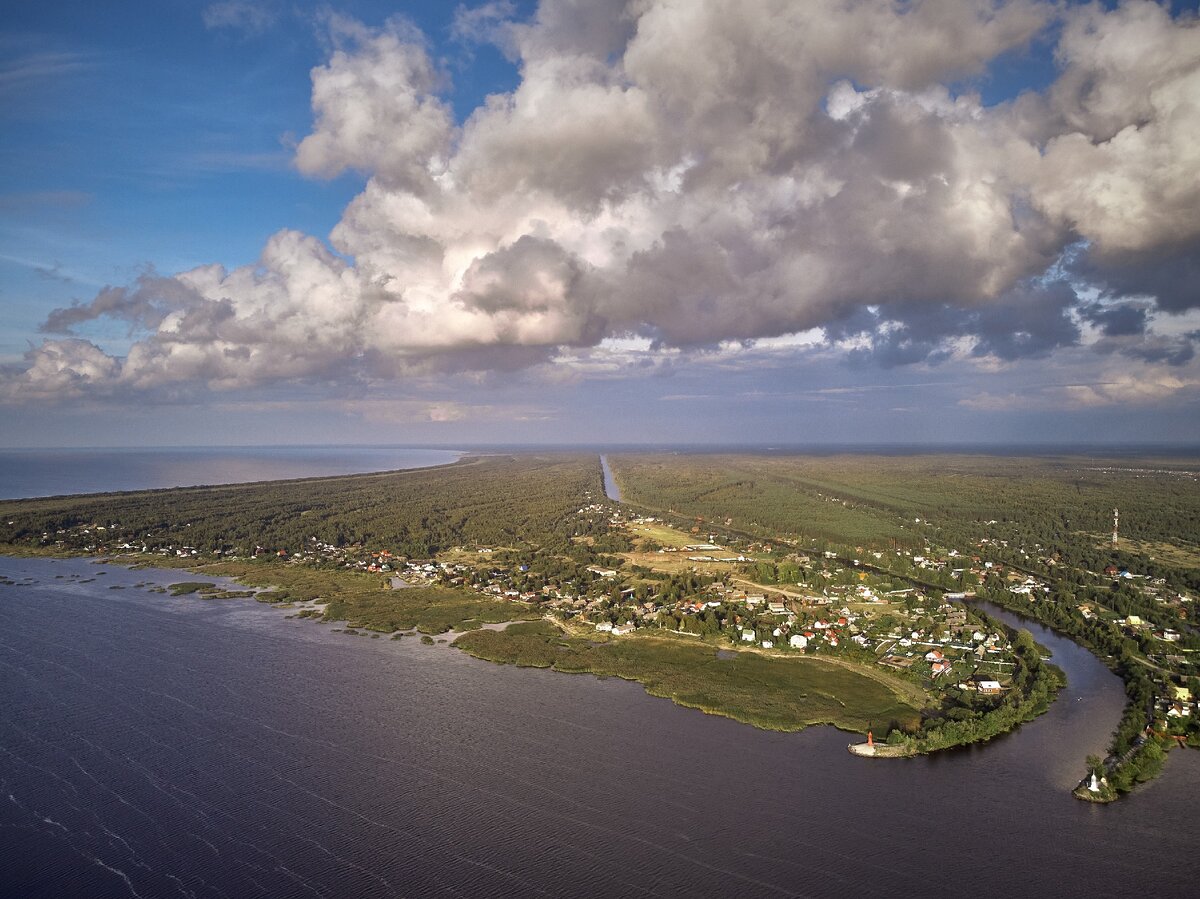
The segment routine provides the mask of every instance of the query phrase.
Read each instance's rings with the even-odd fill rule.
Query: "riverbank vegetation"
[[[485,599],[465,591],[439,587],[349,595],[337,593],[325,607],[323,618],[327,621],[346,621],[348,626],[383,633],[407,630],[433,635],[521,619],[536,619],[541,615],[524,604]]]
[[[793,732],[814,724],[827,724],[849,731],[864,733],[872,726],[902,729],[916,729],[920,720],[919,708],[902,696],[911,689],[902,682],[889,683],[885,675],[856,670],[851,666],[813,658],[774,658],[755,652],[719,650],[714,645],[646,635],[632,638],[609,638],[604,635],[573,635],[549,621],[510,625],[503,631],[475,631],[460,636],[453,645],[476,657],[496,662],[639,681],[651,695],[668,698],[677,704],[730,718],[765,729]]]
[[[1099,618],[1085,618],[1074,603],[1060,602],[1030,603],[1022,598],[993,589],[982,594],[990,601],[1018,614],[1029,617],[1072,639],[1089,650],[1123,680],[1127,702],[1104,759],[1089,760],[1086,777],[1075,794],[1090,801],[1109,801],[1158,775],[1164,766],[1164,745],[1170,741],[1169,723],[1156,707],[1156,695],[1162,692],[1156,685],[1152,670],[1144,656],[1139,654],[1137,643]],[[1193,719],[1175,730],[1193,745],[1200,745],[1200,732]],[[1189,695],[1200,690],[1193,675],[1187,687],[1180,687]],[[1092,774],[1096,775],[1097,791],[1086,788]],[[1095,599],[1095,593],[1088,591],[1083,597]]]
[[[212,563],[193,569],[206,575],[234,578],[240,583],[258,589],[254,596],[261,601],[276,604],[318,604],[320,608],[310,608],[304,617],[318,617],[327,622],[346,622],[346,627],[378,633],[415,630],[423,634],[437,634],[490,624],[541,617],[528,604],[503,601],[459,589],[436,586],[391,590],[382,577],[368,573],[285,564],[269,559]],[[206,587],[204,583],[190,582],[171,586],[172,595],[195,592]]]

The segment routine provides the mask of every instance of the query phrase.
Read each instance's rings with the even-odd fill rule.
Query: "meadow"
[[[913,729],[919,725],[921,694],[910,684],[878,672],[814,658],[777,658],[754,652],[719,650],[711,644],[645,635],[612,638],[572,635],[550,621],[509,625],[504,631],[482,630],[461,635],[453,645],[474,656],[494,662],[627,679],[641,683],[649,694],[761,728],[789,732],[824,723],[849,731],[865,734],[870,727],[883,734],[892,728]]]

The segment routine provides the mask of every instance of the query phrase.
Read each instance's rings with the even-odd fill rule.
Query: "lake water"
[[[180,572],[131,571],[81,560],[0,560],[0,571],[15,584],[0,586],[0,893],[21,897],[486,896],[1014,896],[1195,895],[1200,753],[1175,750],[1163,777],[1112,807],[1087,805],[1069,796],[1087,753],[1102,749],[1123,705],[1120,682],[1084,651],[1036,626],[1032,630],[1069,674],[1070,685],[1046,715],[989,745],[912,760],[866,760],[847,754],[848,736],[826,727],[789,735],[764,732],[650,697],[635,683],[491,665],[446,646],[348,636],[248,600],[169,598],[135,585],[189,579]]]
[[[407,469],[453,463],[463,454],[456,451],[373,446],[280,446],[252,447],[69,449],[0,449],[0,499],[236,483]]]

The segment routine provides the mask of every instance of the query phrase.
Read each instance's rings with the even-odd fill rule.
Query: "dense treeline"
[[[553,540],[563,544],[572,535],[595,526],[575,512],[592,497],[603,497],[600,467],[596,455],[481,456],[438,468],[353,476],[0,502],[0,543],[38,545],[63,539],[68,547],[86,542],[114,546],[124,542],[149,548],[186,545],[207,552],[219,550],[247,554],[258,548],[297,552],[316,541],[336,546],[359,545],[384,548],[413,557],[424,557],[451,546],[473,543],[502,546]]]
[[[733,529],[749,533],[790,533],[848,545],[917,546],[930,536],[947,545],[987,538],[1103,552],[1098,541],[1111,531],[1113,507],[1121,508],[1121,534],[1128,539],[1200,547],[1200,498],[1195,471],[1182,462],[1104,462],[1078,457],[908,456],[846,456],[660,455],[613,455],[608,460],[622,483],[626,502],[719,524],[730,517]]]

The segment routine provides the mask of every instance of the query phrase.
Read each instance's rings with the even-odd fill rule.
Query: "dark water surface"
[[[0,499],[237,483],[420,468],[455,462],[462,454],[458,451],[372,446],[279,446],[261,447],[50,449],[0,449]]]
[[[822,727],[791,735],[764,732],[648,697],[638,684],[487,664],[442,645],[347,636],[250,601],[164,597],[135,584],[189,579],[180,572],[134,572],[88,562],[0,559],[0,572],[16,583],[0,586],[0,892],[7,896],[535,896],[828,896],[1195,895],[1200,753],[1173,751],[1164,777],[1112,807],[1089,806],[1069,796],[1088,752],[1101,750],[1121,711],[1119,681],[1075,645],[1034,627],[1072,681],[1047,715],[988,746],[916,760],[865,760],[846,753],[847,735]]]

